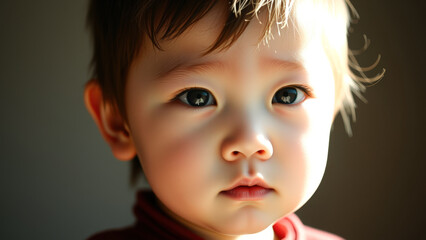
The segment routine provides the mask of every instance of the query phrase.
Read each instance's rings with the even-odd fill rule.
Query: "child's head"
[[[88,22],[94,34],[94,78],[86,87],[86,104],[115,156],[124,161],[138,156],[147,180],[166,211],[195,231],[207,231],[236,235],[258,232],[266,228],[279,218],[295,211],[309,199],[321,181],[326,164],[330,128],[337,112],[354,108],[351,90],[358,90],[359,85],[349,77],[348,50],[346,37],[349,15],[345,0],[251,1],[115,1],[98,0],[91,3]]]

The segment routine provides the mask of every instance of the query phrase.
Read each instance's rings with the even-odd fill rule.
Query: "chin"
[[[247,235],[254,234],[258,233],[264,230],[270,226],[268,225],[264,225],[260,226],[250,226],[244,227],[232,228],[232,226],[228,226],[224,229],[221,229],[216,232],[218,232],[224,235],[235,236]]]
[[[216,229],[216,231],[226,235],[243,235],[259,233],[267,228],[277,220],[280,219],[273,216],[269,216],[266,214],[261,214],[258,212],[253,213],[254,212],[250,211],[251,213],[241,214],[231,220],[221,223],[221,226]]]

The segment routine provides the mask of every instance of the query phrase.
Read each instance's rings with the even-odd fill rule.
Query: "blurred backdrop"
[[[0,239],[84,239],[95,232],[109,228],[125,226],[134,222],[131,210],[136,189],[128,186],[129,164],[115,160],[85,108],[83,101],[83,86],[89,75],[88,67],[91,52],[88,33],[85,28],[86,1],[15,0],[0,2],[0,158],[1,210]],[[366,91],[367,105],[358,100],[357,121],[353,126],[353,137],[347,137],[340,116],[336,121],[331,136],[329,162],[322,184],[315,195],[298,213],[305,224],[324,229],[350,239],[420,239],[425,218],[426,122],[425,35],[424,2],[409,3],[393,0],[352,0],[361,17],[350,37],[351,48],[362,47],[364,33],[372,40],[371,46],[360,58],[361,65],[367,66],[374,62],[378,54],[383,55],[378,69],[386,68],[386,78]]]

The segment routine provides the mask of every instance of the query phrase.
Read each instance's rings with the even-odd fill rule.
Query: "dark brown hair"
[[[87,25],[92,35],[93,53],[91,64],[93,71],[91,81],[96,81],[102,90],[104,102],[111,104],[121,115],[127,121],[124,99],[124,91],[129,67],[142,45],[151,44],[161,51],[160,41],[175,39],[212,9],[220,1],[214,0],[97,0],[91,0],[87,17]],[[231,2],[225,1],[221,2],[228,4],[228,14],[222,29],[216,40],[206,52],[206,54],[213,51],[226,49],[239,38],[250,22],[257,14],[261,8],[266,6],[269,13],[267,21],[263,23],[265,27],[263,34],[258,41],[267,38],[273,23],[286,24],[291,4],[291,0],[263,1],[240,1],[236,0]],[[131,182],[135,183],[141,169],[137,157],[132,161]]]

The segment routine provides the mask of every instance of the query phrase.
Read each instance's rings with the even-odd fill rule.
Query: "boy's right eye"
[[[203,107],[216,104],[216,102],[213,96],[208,90],[200,88],[190,88],[180,93],[176,98],[178,100],[185,104],[186,104],[193,107]]]

